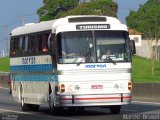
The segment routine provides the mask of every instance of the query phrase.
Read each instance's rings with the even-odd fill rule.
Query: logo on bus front
[[[97,65],[89,64],[84,66],[86,67],[84,68],[106,68],[106,64],[99,64]]]
[[[79,30],[83,30],[96,29],[110,29],[110,25],[108,24],[82,24],[80,25],[76,25],[76,29]]]

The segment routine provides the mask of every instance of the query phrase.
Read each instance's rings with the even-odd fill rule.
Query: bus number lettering
[[[27,58],[22,58],[22,64],[35,64],[35,57],[25,57]]]

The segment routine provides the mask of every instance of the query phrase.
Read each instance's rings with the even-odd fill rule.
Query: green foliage
[[[9,62],[10,64],[9,60],[10,62],[9,57],[4,57],[6,58],[0,58],[0,71],[4,71],[7,72],[11,69],[10,68],[9,65],[10,67]]]
[[[117,8],[117,4],[112,2],[112,0],[99,0],[95,1],[86,3],[83,3],[79,5],[74,9],[67,12],[68,13],[64,13],[64,12],[59,14],[58,16],[57,14],[58,19],[59,17],[63,17],[69,15],[105,15],[112,16],[116,17]]]
[[[131,11],[128,17],[126,18],[127,24],[130,28],[135,29],[143,33],[143,36],[147,38],[148,40],[149,45],[150,49],[151,55],[150,57],[152,62],[151,61],[152,69],[151,67],[152,73],[151,71],[152,75],[154,75],[155,69],[155,58],[156,60],[155,52],[157,48],[158,42],[160,38],[160,19],[159,21],[160,16],[159,11],[160,13],[160,0],[148,0],[143,6],[141,5],[138,11]],[[153,40],[157,41],[155,45],[153,45]]]
[[[78,5],[77,0],[43,0],[44,6],[43,6],[37,10],[37,14],[39,15],[40,19],[40,21],[46,21],[52,19],[54,19],[57,14],[61,12],[65,12],[74,8]]]
[[[152,75],[151,68],[152,67],[151,64],[151,60],[146,60],[148,59],[136,56],[133,56],[132,69],[132,76],[133,82],[160,82],[160,63],[158,62],[155,63],[155,75]]]
[[[77,0],[73,1],[75,0],[45,0],[44,5],[44,6],[39,9],[38,9],[37,13],[38,13],[40,17],[40,21],[50,20],[53,19],[63,17],[70,15],[105,15],[117,17],[116,12],[117,14],[117,9],[118,7],[116,3],[111,0],[93,0],[92,2],[88,2],[79,4],[77,4]],[[57,7],[58,6],[65,6],[67,9],[63,9],[55,12],[55,10]],[[60,4],[58,1],[62,1],[61,2],[61,5]],[[68,2],[66,1],[70,1],[70,5]],[[57,3],[55,4],[53,6],[53,3]],[[63,8],[65,8],[64,7],[60,7]]]
[[[128,17],[126,17],[127,24],[129,27],[130,28],[135,29],[142,32],[144,35],[144,37],[151,38],[149,39],[156,38],[157,41],[160,37],[160,19],[159,21],[160,16],[159,11],[160,13],[160,0],[148,0],[143,6],[141,5],[138,11],[130,11],[130,13]]]

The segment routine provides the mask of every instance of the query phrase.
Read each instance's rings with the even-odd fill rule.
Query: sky
[[[23,23],[35,23],[39,21],[38,15],[36,13],[37,9],[43,6],[42,0],[0,0],[0,38],[0,57],[2,54],[2,50],[6,51],[6,40],[5,42],[6,37],[5,35],[6,33],[4,27],[5,26],[7,25],[8,31],[8,41],[10,37],[9,34],[11,31],[13,29],[19,26],[23,25]],[[129,11],[132,10],[137,10],[140,4],[144,4],[147,0],[113,0],[118,3],[118,14],[117,14],[120,21],[125,24],[126,23],[125,18],[125,17],[129,15]]]

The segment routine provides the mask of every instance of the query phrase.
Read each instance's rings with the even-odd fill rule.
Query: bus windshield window
[[[130,61],[130,54],[129,50],[128,46],[129,48],[127,41],[128,43],[128,34],[126,32],[118,31],[96,31],[95,33],[96,39],[97,57],[98,62],[110,62],[110,60],[112,60],[116,62],[126,61]]]
[[[93,37],[92,32],[65,32],[67,33],[62,33],[60,37],[60,40],[58,40],[59,46],[59,62],[62,63],[69,63],[86,62],[93,62],[91,61],[86,61],[87,58],[93,58]]]
[[[69,32],[59,33],[58,36],[58,51],[59,49],[58,57],[59,63],[76,63],[74,64],[81,63],[93,63],[97,62],[102,63],[100,62],[106,63],[110,63],[114,61],[117,62],[127,62],[131,60],[131,59],[128,42],[128,36],[127,32],[121,31],[80,31],[76,32]]]

